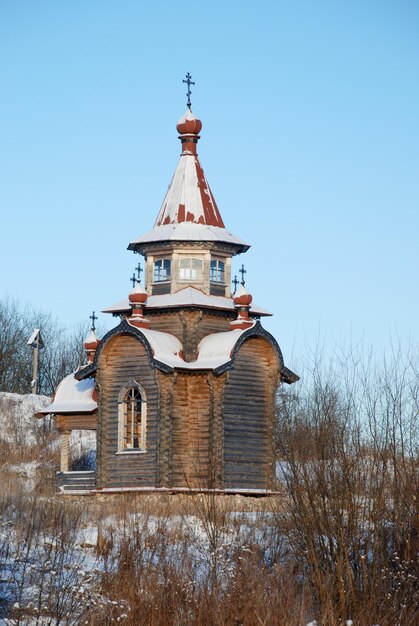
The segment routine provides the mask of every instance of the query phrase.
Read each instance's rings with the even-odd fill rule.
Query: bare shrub
[[[384,360],[380,368],[365,367],[361,361],[341,360],[339,368],[328,368],[326,372],[317,365],[311,373],[310,385],[298,396],[280,392],[278,409],[278,450],[280,461],[280,478],[286,488],[294,529],[288,535],[291,546],[312,589],[316,616],[329,626],[341,624],[350,617],[361,624],[374,620],[382,626],[415,623],[419,601],[419,583],[416,566],[418,543],[418,447],[418,384],[417,369],[412,358],[403,359],[399,352],[390,364]]]

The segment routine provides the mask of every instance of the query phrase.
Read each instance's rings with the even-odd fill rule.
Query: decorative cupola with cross
[[[129,249],[144,255],[146,260],[146,289],[149,295],[173,294],[189,286],[196,288],[209,295],[230,297],[231,265],[232,256],[246,251],[250,246],[227,230],[224,223],[198,157],[197,147],[203,123],[192,112],[190,99],[192,82],[189,72],[184,81],[188,86],[187,112],[178,121],[177,128],[182,149],[180,159],[152,230],[129,244]]]

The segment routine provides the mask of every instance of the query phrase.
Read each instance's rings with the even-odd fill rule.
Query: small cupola
[[[182,146],[182,154],[188,153],[191,154],[197,154],[197,144],[200,137],[199,133],[202,129],[202,122],[196,117],[194,115],[190,109],[188,108],[187,112],[179,120],[177,124],[177,129]]]
[[[128,319],[129,323],[139,328],[148,328],[150,324],[148,320],[144,317],[143,310],[148,298],[148,294],[141,285],[142,284],[138,281],[131,290],[128,297],[129,301],[132,311],[131,315]]]
[[[254,325],[254,323],[249,314],[251,304],[253,299],[251,294],[246,291],[244,284],[242,284],[233,295],[233,300],[235,308],[237,312],[237,319],[230,323],[230,326],[235,329],[245,329],[249,328]]]
[[[93,362],[96,351],[100,343],[100,339],[96,335],[95,321],[97,320],[97,316],[95,315],[95,311],[93,311],[92,315],[88,317],[92,320],[91,328],[85,339],[84,343],[84,347],[86,352],[87,362],[89,364]]]

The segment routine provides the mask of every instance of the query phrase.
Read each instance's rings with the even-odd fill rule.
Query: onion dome
[[[137,283],[134,288],[130,291],[129,296],[129,301],[132,306],[141,306],[145,304],[147,300],[148,296],[147,292],[143,288],[140,283]]]
[[[180,135],[191,134],[198,135],[202,128],[202,122],[198,118],[197,119],[189,108],[186,113],[179,120],[177,124],[177,129]]]
[[[234,295],[233,298],[234,304],[237,306],[244,306],[248,307],[251,303],[253,298],[252,299],[252,295],[248,293],[243,285],[241,285],[237,290]]]
[[[95,330],[91,330],[86,337],[84,344],[84,347],[87,352],[94,351],[96,350],[99,345],[100,341],[97,337],[94,331]]]

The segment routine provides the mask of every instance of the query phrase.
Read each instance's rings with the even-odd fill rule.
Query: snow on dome
[[[143,288],[139,282],[137,282],[135,286],[131,289],[130,294],[146,294],[147,296],[147,293],[144,288]]]
[[[180,118],[177,124],[177,129],[180,134],[199,134],[202,128],[202,121],[195,116],[189,108],[186,113]]]
[[[233,298],[235,305],[242,306],[250,306],[251,302],[252,302],[252,298],[251,294],[248,293],[245,288],[242,284],[236,291],[233,296]]]
[[[36,415],[39,416],[50,414],[87,413],[91,413],[97,409],[97,403],[93,398],[93,393],[95,389],[95,381],[92,377],[80,381],[76,380],[73,373],[64,378],[58,386],[52,403],[46,408],[38,412]]]
[[[240,286],[236,291],[234,294],[233,298],[242,296],[243,295],[248,295],[246,290],[244,286],[245,285],[240,285]]]
[[[100,342],[99,338],[95,334],[94,330],[90,330],[85,339],[84,343],[84,347],[87,349],[93,349],[97,348],[97,347]]]
[[[137,283],[131,290],[129,294],[129,301],[133,304],[144,304],[147,300],[148,295],[144,288],[143,288],[139,282],[137,282]]]

